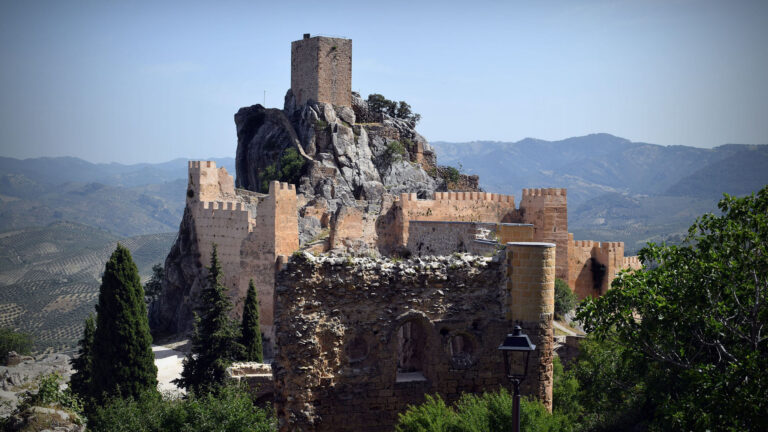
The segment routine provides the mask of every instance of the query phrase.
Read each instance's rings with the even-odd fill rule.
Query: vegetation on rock
[[[421,120],[421,114],[413,113],[410,105],[403,101],[398,102],[387,99],[382,94],[369,94],[367,101],[368,105],[370,111],[379,115],[386,114],[391,117],[400,119],[408,122],[413,127]]]
[[[260,182],[259,191],[263,193],[268,193],[269,189],[269,183],[275,180],[288,183],[297,184],[300,179],[306,161],[304,159],[295,148],[291,147],[283,151],[278,162],[268,165],[260,175],[259,178]]]
[[[195,324],[191,351],[184,360],[181,376],[175,383],[191,391],[201,394],[211,391],[217,391],[224,383],[226,376],[226,369],[231,363],[242,356],[243,346],[239,343],[240,337],[236,323],[228,316],[232,306],[226,294],[226,288],[222,282],[222,270],[218,258],[216,245],[214,245],[211,257],[211,264],[208,270],[208,284],[201,293],[201,307],[195,317]]]
[[[246,361],[263,362],[263,350],[259,319],[259,303],[253,279],[251,278],[245,301],[242,322],[242,335],[241,342],[244,348],[242,360]]]
[[[106,396],[135,397],[147,391],[155,391],[157,384],[157,371],[151,346],[152,339],[150,335],[143,289],[139,277],[138,271],[127,248],[119,244],[107,263],[103,274],[98,303],[96,307],[97,315],[93,342],[92,373],[89,395],[98,402]]]

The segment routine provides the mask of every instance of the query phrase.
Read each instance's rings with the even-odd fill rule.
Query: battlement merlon
[[[483,192],[435,192],[435,196],[434,200],[419,200],[416,193],[403,193],[399,196],[400,201],[420,201],[424,202],[437,201],[446,201],[450,200],[457,201],[481,201],[507,203],[514,203],[514,195],[507,195]]]
[[[188,161],[188,180],[187,203],[207,201],[232,201],[235,197],[234,180],[224,167],[217,167],[215,161]]]

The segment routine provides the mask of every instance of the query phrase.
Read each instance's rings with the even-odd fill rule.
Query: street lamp
[[[515,325],[514,329],[512,334],[507,334],[502,344],[498,349],[502,351],[504,358],[505,373],[514,386],[513,405],[513,418],[514,432],[520,432],[520,393],[519,388],[527,373],[530,354],[536,347],[524,333],[519,325]]]

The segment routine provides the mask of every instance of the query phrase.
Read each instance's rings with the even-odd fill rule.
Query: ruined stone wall
[[[498,288],[500,283],[499,263],[484,259],[468,259],[452,268],[448,257],[415,266],[411,263],[340,257],[318,258],[304,255],[295,258],[279,276],[276,300],[279,351],[274,365],[277,396],[276,405],[282,430],[315,430],[352,431],[391,430],[398,413],[409,404],[423,401],[423,394],[439,391],[454,399],[463,388],[494,388],[503,382],[501,358],[493,351],[506,330],[500,321],[503,291]],[[421,377],[398,373],[398,328],[408,321],[422,332]],[[458,333],[474,343],[475,364],[456,358],[456,368],[446,345]]]
[[[514,220],[516,213],[514,196],[483,192],[435,192],[435,199],[429,200],[418,200],[416,193],[401,194],[400,199],[395,202],[395,210],[396,218],[394,228],[398,244],[405,247],[408,243],[409,224],[411,220],[435,221],[510,222]]]
[[[550,322],[553,308],[554,252],[538,254],[540,270],[536,271],[536,256],[517,253],[518,277],[513,285],[505,284],[507,260],[503,252],[493,258],[468,255],[419,258],[403,261],[342,256],[313,256],[306,253],[295,255],[278,275],[275,297],[275,321],[278,351],[273,366],[275,381],[275,404],[280,430],[325,431],[391,431],[401,411],[409,405],[423,402],[425,394],[438,393],[451,403],[463,392],[493,391],[508,384],[498,346],[513,327],[512,316],[522,320],[533,340],[545,352],[532,362],[530,379],[523,385],[523,394],[535,394],[551,407],[551,365],[552,335]],[[508,296],[520,293],[519,305],[534,308],[532,315],[506,312],[517,302]],[[542,283],[523,286],[522,282],[536,277]]]
[[[568,229],[567,206],[567,189],[549,188],[542,189],[523,189],[523,195],[520,204],[520,208],[523,222],[534,224],[534,241],[556,243],[557,253],[556,277],[567,281],[569,268],[568,255]]]
[[[351,107],[351,67],[352,41],[348,39],[317,36],[292,42],[291,47],[291,88],[299,106],[303,105],[309,100],[341,106]]]
[[[235,200],[234,180],[227,172],[224,167],[217,168],[215,161],[188,161],[188,181],[187,202],[224,201],[230,201]]]

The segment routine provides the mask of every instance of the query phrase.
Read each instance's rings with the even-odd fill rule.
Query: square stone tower
[[[312,37],[305,33],[303,39],[291,43],[291,88],[296,99],[297,105],[303,105],[309,100],[333,104],[339,106],[351,106],[351,66],[352,44],[351,39],[335,38],[320,36]]]

